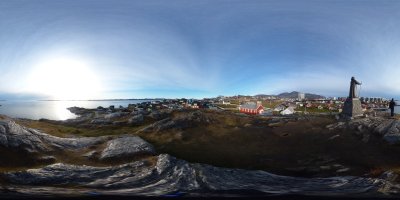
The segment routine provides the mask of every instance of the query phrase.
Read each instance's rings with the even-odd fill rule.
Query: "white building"
[[[290,115],[295,113],[295,110],[291,107],[289,107],[279,113],[282,115]]]
[[[300,101],[305,99],[305,93],[300,93],[299,91],[298,96],[298,100],[300,100]]]

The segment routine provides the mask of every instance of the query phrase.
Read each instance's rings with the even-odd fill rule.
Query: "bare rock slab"
[[[122,137],[114,139],[108,142],[106,147],[102,152],[100,156],[100,160],[106,160],[115,159],[140,155],[153,155],[155,154],[155,150],[153,146],[144,140],[137,136],[129,136],[127,137]]]

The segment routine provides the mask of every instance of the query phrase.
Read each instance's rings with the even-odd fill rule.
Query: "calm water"
[[[72,107],[74,106],[88,108],[97,108],[98,106],[107,107],[111,105],[117,107],[121,106],[126,107],[130,104],[133,104],[153,100],[123,100],[119,101],[0,101],[0,114],[6,115],[12,117],[19,118],[38,119],[43,118],[55,120],[63,120],[73,118],[77,116],[67,110],[68,107]]]

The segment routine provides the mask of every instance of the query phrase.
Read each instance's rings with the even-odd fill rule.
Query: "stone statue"
[[[356,78],[352,77],[351,79],[350,86],[349,98],[357,98],[356,91],[355,93],[356,89],[356,85],[361,85],[361,83],[354,79]]]
[[[363,114],[362,105],[361,107],[361,102],[356,94],[356,85],[361,85],[361,83],[354,79],[356,78],[352,77],[351,79],[350,86],[349,96],[344,103],[343,109],[342,112],[342,116],[352,119],[352,118],[362,116]]]

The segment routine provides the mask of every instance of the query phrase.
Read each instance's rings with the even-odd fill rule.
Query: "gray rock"
[[[128,122],[126,121],[115,121],[113,122],[112,123],[112,124],[117,126],[126,124]]]
[[[57,159],[53,156],[41,156],[43,157],[39,157],[38,160],[38,161],[44,163],[42,162],[47,163],[54,163],[56,160]]]
[[[285,195],[347,196],[351,195],[372,196],[385,195],[379,190],[387,188],[384,193],[400,191],[395,187],[386,187],[390,182],[384,179],[376,178],[369,178],[349,176],[325,178],[306,178],[281,176],[258,170],[256,171],[222,168],[201,164],[192,164],[167,155],[163,154],[158,156],[156,164],[150,165],[143,161],[138,161],[111,167],[102,167],[80,166],[58,163],[37,169],[15,172],[0,173],[1,177],[14,185],[6,188],[10,191],[22,194],[37,194],[45,192],[46,195],[53,194],[68,194],[81,195],[89,192],[101,195],[138,195],[159,196],[178,191],[185,194],[202,195],[220,195],[222,191],[226,194],[238,194],[234,191],[256,191],[264,194]],[[56,188],[63,187],[62,191]],[[79,187],[67,187],[73,185]]]
[[[335,168],[343,168],[343,165],[339,164],[333,164],[332,166]]]
[[[107,119],[94,119],[89,122],[92,124],[101,125],[105,125],[113,123],[109,120]]]
[[[106,160],[119,158],[147,154],[147,155],[151,155],[155,154],[155,150],[153,146],[139,137],[135,136],[127,136],[129,137],[125,137],[117,138],[112,140],[107,143],[107,146],[103,151],[100,156],[100,160]]]
[[[95,158],[95,157],[97,153],[97,151],[93,150],[94,151],[90,151],[82,155],[83,157],[90,158],[90,159]]]
[[[16,150],[16,149],[25,151],[31,153],[46,152],[53,151],[57,149],[70,149],[72,150],[84,148],[104,142],[107,140],[107,137],[85,137],[63,138],[57,137],[43,133],[37,130],[24,127],[17,124],[9,118],[4,120],[0,120],[0,146],[9,149]]]
[[[399,144],[400,142],[400,121],[396,120],[397,121],[393,121],[390,126],[387,130],[387,131],[384,135],[383,139],[391,144]]]
[[[133,111],[129,114],[131,115],[133,115],[131,116],[142,114],[143,115],[147,115],[150,113],[146,110],[135,110],[136,111]]]
[[[139,124],[143,122],[144,120],[144,116],[141,114],[137,114],[139,115],[136,115],[132,117],[128,120],[128,124]]]
[[[159,120],[162,119],[162,116],[160,112],[158,111],[152,111],[149,115],[149,117],[155,119],[155,120]]]
[[[332,136],[327,140],[332,140],[341,136],[337,134],[337,135]]]
[[[160,120],[164,118],[168,117],[168,115],[173,111],[169,109],[165,109],[167,110],[157,111],[152,111],[149,115],[149,117],[154,119],[156,120]]]
[[[398,195],[399,193],[400,185],[398,184],[393,184],[399,181],[396,181],[398,177],[397,173],[395,173],[392,171],[387,171],[383,173],[382,174],[379,178],[380,178],[387,181],[388,183],[383,185],[378,191],[382,193],[388,195],[392,194],[393,195]]]
[[[130,114],[131,113],[123,112],[114,112],[116,113],[111,113],[104,115],[105,120],[106,119],[110,119],[109,120],[122,117]]]
[[[45,151],[49,151],[50,149],[42,140],[40,136],[36,134],[33,130],[23,127],[10,120],[0,120],[0,147],[23,150],[31,153]]]
[[[202,112],[198,111],[195,112],[183,113],[182,114],[181,112],[179,116],[172,118],[174,119],[170,118],[169,117],[156,122],[138,131],[138,133],[145,132],[159,132],[170,129],[185,129],[189,127],[193,127],[200,123],[207,124],[211,123],[212,119],[207,118]]]
[[[381,135],[382,135],[386,134],[389,129],[391,128],[393,123],[395,123],[395,120],[386,120],[382,122],[375,128],[375,132],[376,132]]]
[[[366,143],[370,140],[370,136],[372,132],[374,132],[382,136],[384,140],[391,144],[400,144],[400,121],[395,119],[387,119],[380,117],[368,117],[364,118],[359,118],[348,121],[348,125],[345,127],[344,122],[340,122],[326,126],[329,130],[338,129],[343,129],[348,127],[354,130],[354,134],[360,136],[361,140]]]
[[[350,171],[350,168],[341,168],[343,169],[339,169],[335,172],[339,173],[342,173]]]
[[[363,134],[362,137],[362,142],[367,143],[368,143],[369,139],[370,139],[370,135],[368,134]]]
[[[327,129],[331,130],[338,129],[342,129],[346,127],[346,123],[344,122],[336,122],[338,123],[331,124],[326,126]]]
[[[174,127],[175,123],[175,122],[170,119],[172,118],[165,118],[165,119],[158,121],[138,131],[139,133],[144,132],[150,132],[154,131],[156,132],[167,129],[172,128]]]
[[[320,166],[320,169],[323,170],[331,170],[331,166]]]
[[[357,128],[357,129],[359,132],[363,132],[364,128],[363,125],[359,125]]]

